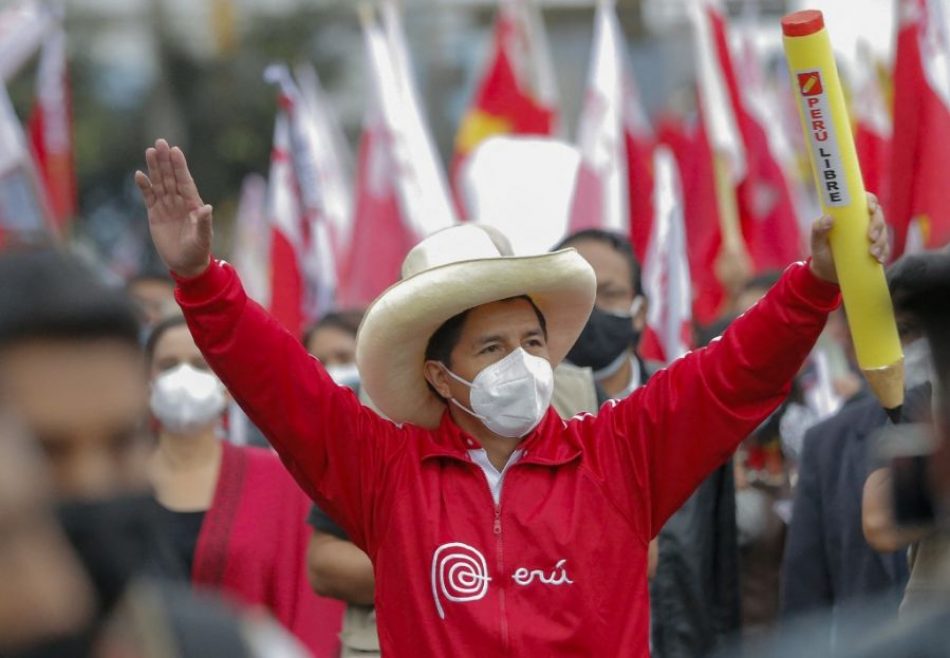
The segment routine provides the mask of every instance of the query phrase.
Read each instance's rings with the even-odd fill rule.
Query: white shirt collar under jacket
[[[499,504],[502,487],[505,475],[511,466],[517,462],[522,456],[524,451],[520,449],[514,451],[503,469],[499,472],[491,462],[485,450],[482,449],[467,450],[470,459],[482,469],[486,477],[495,505]]]

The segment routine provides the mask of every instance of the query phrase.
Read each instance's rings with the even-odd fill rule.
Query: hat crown
[[[405,279],[427,270],[454,263],[477,260],[500,258],[511,255],[510,250],[504,253],[504,244],[500,245],[492,238],[491,234],[482,227],[471,224],[465,224],[451,227],[441,230],[427,237],[409,251],[402,265],[402,278]],[[498,236],[503,240],[503,236]]]

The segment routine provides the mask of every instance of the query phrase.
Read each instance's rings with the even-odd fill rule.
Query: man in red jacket
[[[380,642],[385,656],[644,656],[648,654],[647,545],[692,490],[785,398],[789,384],[839,299],[827,237],[831,219],[820,219],[813,232],[811,262],[791,265],[774,289],[709,347],[684,356],[624,400],[607,404],[598,414],[563,421],[550,408],[551,368],[561,361],[581,331],[593,305],[596,281],[588,264],[572,249],[531,257],[503,257],[481,230],[462,225],[429,236],[408,254],[401,282],[387,290],[368,310],[359,334],[357,356],[363,387],[389,421],[360,405],[349,389],[338,386],[290,333],[247,297],[232,267],[211,257],[211,207],[202,203],[181,151],[160,140],[146,152],[149,174],[137,173],[157,250],[178,280],[177,296],[196,340],[214,370],[275,447],[299,483],[374,561]],[[876,201],[869,237],[871,255],[883,261],[889,245]]]

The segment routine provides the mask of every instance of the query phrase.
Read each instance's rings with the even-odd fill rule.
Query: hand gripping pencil
[[[783,40],[789,71],[810,156],[815,183],[823,211],[834,219],[830,243],[859,364],[872,390],[884,408],[896,413],[903,403],[903,357],[883,267],[869,254],[867,235],[869,221],[866,196],[849,120],[828,33],[820,11],[806,10],[790,14],[782,20]]]

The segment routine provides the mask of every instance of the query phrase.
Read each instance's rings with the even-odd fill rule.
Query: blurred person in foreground
[[[92,587],[56,519],[50,480],[36,449],[9,418],[0,415],[0,655],[7,655],[49,639],[78,633],[91,619],[94,602]]]
[[[822,608],[835,608],[864,601],[874,595],[889,595],[893,601],[890,610],[880,607],[886,618],[895,615],[908,577],[906,554],[901,550],[878,552],[866,542],[862,527],[862,499],[865,481],[875,459],[872,453],[872,434],[888,423],[888,416],[867,388],[863,384],[834,416],[812,427],[805,436],[791,522],[787,534],[782,572],[782,616],[798,615]],[[910,392],[922,385],[928,392],[931,373],[928,344],[916,316],[899,306],[895,312],[898,329],[905,355],[905,386]],[[892,298],[901,299],[906,278],[900,275],[904,261],[899,261],[887,270]]]
[[[133,578],[147,574],[181,578],[156,525],[148,489],[147,468],[149,441],[145,426],[147,395],[139,327],[133,308],[125,294],[105,287],[79,260],[51,249],[0,252],[0,400],[0,405],[8,410],[40,448],[49,469],[59,520],[95,589],[96,617],[80,631],[32,648],[32,656],[87,656],[98,629]]]
[[[171,316],[154,327],[145,348],[151,391],[149,408],[158,426],[158,440],[149,462],[149,476],[155,493],[157,514],[177,559],[195,587],[222,592],[246,607],[263,606],[319,658],[336,656],[339,649],[338,632],[343,608],[336,602],[318,597],[310,590],[306,575],[306,551],[310,533],[305,520],[310,503],[271,450],[234,445],[223,439],[222,416],[227,406],[229,394],[205,362],[181,316]]]
[[[182,583],[154,580],[137,580],[129,588],[104,626],[96,642],[92,658],[308,658],[312,654],[270,616],[257,611],[237,607],[220,600],[206,592],[194,592]],[[66,654],[52,654],[50,658],[65,658]]]
[[[0,406],[16,420],[45,457],[59,522],[93,589],[93,613],[85,624],[3,654],[5,658],[83,658],[93,655],[104,628],[122,600],[146,607],[142,623],[150,626],[156,618],[173,613],[166,606],[204,610],[208,615],[231,614],[207,609],[216,605],[196,600],[172,583],[186,580],[161,529],[149,487],[147,463],[152,447],[145,425],[148,406],[146,368],[139,339],[140,329],[131,303],[122,292],[107,288],[75,258],[51,249],[0,251]],[[197,611],[183,622],[201,636],[213,630]],[[170,652],[147,654],[159,658],[196,658],[223,654]],[[157,598],[139,599],[139,591],[160,592]],[[61,566],[66,567],[70,559],[63,557]],[[77,592],[75,602],[81,604],[81,593]]]
[[[938,523],[923,522],[917,525],[899,525],[896,521],[893,502],[893,474],[889,465],[872,471],[865,482],[862,509],[863,531],[870,545],[882,552],[909,550],[910,575],[900,609],[901,615],[909,614],[950,598],[950,573],[941,566],[950,561],[950,530]],[[894,268],[893,283],[901,288],[894,293],[894,306],[905,314],[913,314],[919,326],[940,325],[950,313],[950,297],[940,295],[950,287],[950,251],[906,255]],[[934,408],[943,403],[938,389],[929,395],[924,394],[922,404],[917,405],[926,411],[932,396]],[[930,336],[927,343],[931,348],[945,350],[946,336]],[[905,406],[905,418],[912,411],[913,398]],[[940,362],[929,365],[940,367]],[[936,428],[940,428],[938,415]]]
[[[63,525],[92,575],[103,609],[112,606],[130,574],[149,564],[161,570],[172,567],[164,562],[163,543],[155,539],[146,468],[151,443],[144,422],[147,411],[147,393],[138,324],[129,300],[119,291],[106,288],[78,260],[51,250],[0,253],[0,396],[0,401],[20,422],[46,455]]]
[[[337,385],[291,334],[246,296],[232,267],[211,258],[212,210],[201,199],[181,151],[160,140],[146,152],[149,174],[135,174],[149,213],[150,232],[162,258],[177,277],[179,302],[204,357],[273,443],[298,481],[374,561],[380,639],[384,655],[648,655],[649,620],[646,571],[648,543],[692,491],[780,401],[840,297],[827,236],[833,220],[819,219],[813,231],[811,262],[792,265],[772,291],[708,348],[684,356],[625,399],[604,406],[596,416],[582,415],[565,422],[550,407],[554,365],[559,364],[582,331],[594,304],[596,281],[590,266],[572,249],[527,258],[506,256],[474,226],[456,226],[428,237],[409,252],[403,280],[390,288],[367,310],[356,349],[362,385],[390,422],[361,406],[351,390]],[[877,260],[887,259],[887,237],[881,212],[873,202],[867,247]]]
[[[650,545],[648,573],[652,580],[650,590],[653,655],[659,658],[703,655],[739,628],[738,582],[735,528],[734,495],[730,465],[717,468],[675,513]],[[555,249],[573,247],[591,266],[596,276],[597,290],[594,307],[583,331],[566,358],[576,365],[591,368],[605,399],[624,399],[642,385],[663,365],[644,361],[636,351],[646,320],[647,301],[642,286],[639,264],[627,237],[600,229],[585,229],[568,236]]]

